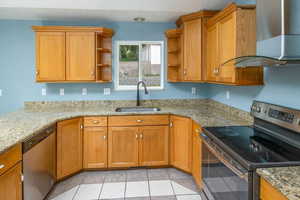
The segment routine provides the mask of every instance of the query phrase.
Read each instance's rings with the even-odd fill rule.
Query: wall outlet
[[[196,88],[194,87],[192,87],[192,95],[195,95],[196,93]]]
[[[226,91],[226,99],[229,100],[230,98],[230,91]]]
[[[0,89],[0,96],[2,96],[2,89]]]
[[[104,95],[110,95],[111,93],[111,89],[109,88],[104,88]]]
[[[65,93],[64,88],[60,88],[59,92],[60,96],[64,96]]]
[[[87,88],[82,88],[82,94],[83,96],[87,95]]]
[[[42,92],[41,90],[42,96],[46,96],[47,94],[46,88],[42,88]]]

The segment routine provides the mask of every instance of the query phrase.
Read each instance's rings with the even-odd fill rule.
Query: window
[[[115,88],[118,90],[135,90],[136,88],[137,82],[143,80],[146,84],[149,89],[163,89],[163,83],[164,78],[163,71],[163,42],[149,42],[141,41],[143,42],[135,41],[118,41],[117,44],[117,60],[115,73],[116,76],[115,81],[116,79]]]

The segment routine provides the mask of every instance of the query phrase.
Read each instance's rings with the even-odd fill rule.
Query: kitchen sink
[[[154,107],[119,107],[118,109],[117,107],[115,111],[118,112],[156,112],[161,110],[160,108]]]

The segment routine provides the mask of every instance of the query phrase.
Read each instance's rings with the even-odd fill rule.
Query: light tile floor
[[[125,170],[105,171],[83,172],[63,181],[56,185],[54,189],[49,196],[47,200],[102,200],[106,199],[123,200],[182,200],[201,200],[200,192],[193,180],[192,176],[173,168],[166,168],[164,169],[139,169]]]

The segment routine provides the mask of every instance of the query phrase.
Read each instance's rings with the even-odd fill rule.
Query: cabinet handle
[[[37,75],[39,75],[39,71],[37,69],[36,74]]]
[[[104,134],[103,139],[106,140],[106,135],[105,136]]]
[[[143,139],[143,134],[140,134],[140,139]]]
[[[93,123],[94,124],[98,124],[100,122],[98,120],[94,120]]]
[[[170,122],[170,127],[173,127],[173,122]]]
[[[4,168],[6,166],[4,164],[0,164],[0,169]]]
[[[136,139],[138,139],[138,134],[136,134]]]
[[[139,123],[143,122],[143,120],[138,119],[137,122]]]
[[[83,129],[83,125],[81,123],[80,128],[81,129]]]

